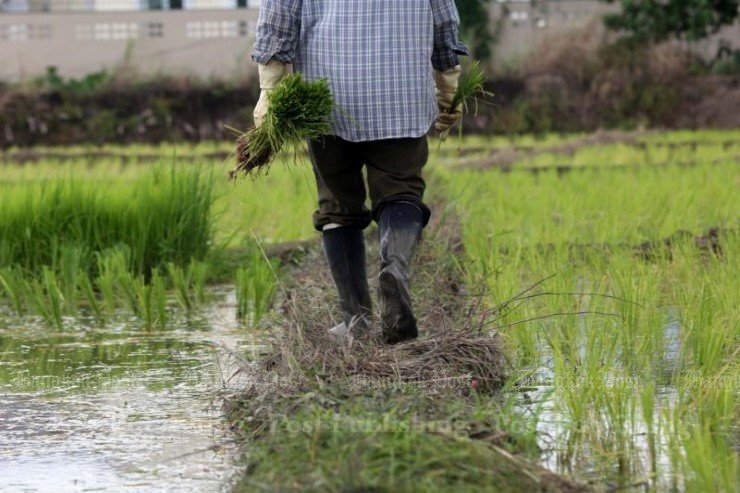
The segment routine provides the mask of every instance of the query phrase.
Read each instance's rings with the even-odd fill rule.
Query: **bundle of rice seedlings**
[[[494,96],[491,92],[484,90],[483,85],[485,80],[485,76],[477,61],[473,61],[468,71],[461,75],[452,103],[448,109],[446,114],[454,114],[460,107],[464,113],[469,113],[468,105],[472,101],[476,101],[476,109],[473,114],[477,113],[477,106],[478,98],[484,99],[489,96]],[[439,144],[446,140],[449,130],[439,134]],[[458,125],[459,136],[462,137],[462,125]]]
[[[461,105],[464,112],[468,112],[468,103],[472,100],[477,100],[477,96],[484,98],[494,94],[484,90],[483,85],[485,79],[485,75],[478,62],[474,61],[467,72],[462,74],[458,82],[458,86],[451,105],[448,110],[448,114],[453,114]]]
[[[249,174],[265,170],[283,147],[298,145],[308,139],[314,139],[330,133],[329,117],[334,105],[332,96],[327,82],[324,78],[313,81],[304,80],[300,74],[292,74],[284,77],[275,89],[270,92],[268,109],[262,124],[238,136],[236,153],[237,165],[229,174],[231,179],[236,179],[240,173]]]

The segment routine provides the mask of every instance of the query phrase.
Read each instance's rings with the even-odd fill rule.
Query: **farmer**
[[[309,80],[327,78],[336,105],[331,118],[333,136],[309,142],[309,150],[318,189],[318,207],[313,216],[314,227],[322,233],[324,250],[339,297],[343,322],[328,331],[333,338],[358,337],[371,329],[371,299],[367,279],[363,231],[373,219],[379,226],[381,260],[378,295],[382,336],[386,343],[394,343],[417,337],[418,331],[410,300],[409,267],[431,211],[422,201],[425,183],[421,173],[429,155],[426,135],[432,126],[438,135],[446,134],[460,118],[460,111],[448,113],[460,74],[459,55],[467,54],[467,48],[458,41],[459,17],[453,0],[262,0],[252,59],[258,63],[261,94],[254,110],[255,125],[260,125],[269,104],[267,95],[287,72],[287,63]],[[367,193],[362,171],[365,166],[372,209],[364,207]]]

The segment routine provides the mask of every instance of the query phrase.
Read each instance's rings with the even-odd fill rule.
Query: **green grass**
[[[675,166],[664,145],[640,149],[622,145],[581,149],[570,156],[558,155],[559,164],[588,168],[559,175],[554,169],[534,174],[516,167],[552,165],[552,156],[537,156],[514,164],[511,171],[465,171],[436,167],[463,218],[469,283],[473,286],[484,284],[489,292],[488,303],[493,307],[534,285],[527,299],[505,305],[492,316],[512,346],[516,382],[550,389],[549,399],[558,419],[538,424],[540,433],[554,435],[559,471],[623,486],[646,480],[654,490],[736,491],[740,483],[737,445],[740,438],[740,407],[738,403],[740,321],[738,273],[740,269],[740,194],[736,193],[739,176],[733,150],[710,142],[740,138],[739,134],[726,132],[720,135],[686,133],[649,139],[653,142],[701,141],[691,153],[692,167]],[[719,227],[721,251],[712,250],[704,234],[711,228]],[[605,162],[637,164],[641,167],[604,169]]]
[[[522,246],[608,243],[614,245],[633,245],[650,240],[660,240],[681,230],[687,230],[697,234],[704,233],[703,229],[716,226],[732,228],[737,225],[740,196],[732,185],[737,178],[736,166],[731,162],[722,165],[704,164],[686,168],[647,167],[628,169],[574,171],[562,178],[554,170],[533,174],[514,171],[503,176],[500,172],[443,171],[454,183],[451,196],[458,197],[468,230],[481,232],[470,237],[469,245],[475,248],[482,241],[481,249],[514,249]]]

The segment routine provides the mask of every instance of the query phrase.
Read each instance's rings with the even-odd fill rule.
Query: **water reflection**
[[[666,416],[677,406],[679,396],[673,380],[681,370],[682,346],[682,327],[675,309],[669,307],[653,352],[650,367],[652,373],[634,375],[627,362],[617,357],[608,365],[599,366],[591,375],[583,369],[584,365],[572,364],[573,377],[557,387],[552,349],[544,343],[538,347],[539,366],[531,372],[526,386],[515,390],[514,399],[518,411],[533,423],[543,465],[553,471],[574,476],[606,489],[665,490],[678,477],[670,456],[670,433],[658,433],[651,438],[651,431],[664,429]],[[572,397],[579,391],[588,392],[590,384],[596,382],[602,385],[601,391],[606,395],[588,394],[588,400],[583,400],[583,422],[576,426],[569,405],[582,403]],[[578,363],[587,361],[589,350],[587,332],[579,325],[572,352],[576,354]],[[645,413],[641,406],[651,403],[641,401],[641,387],[653,375],[655,384],[651,412]],[[624,413],[615,412],[606,405],[621,401]],[[571,385],[574,389],[566,389],[565,385]],[[624,434],[619,440],[617,433]],[[646,416],[653,418],[648,423]]]
[[[239,387],[242,383],[227,379],[234,373],[226,348],[248,350],[252,342],[234,320],[233,293],[219,293],[218,302],[194,317],[175,319],[164,331],[144,332],[125,320],[103,327],[88,324],[64,333],[52,333],[31,323],[0,316],[0,491],[220,491],[226,489],[237,470],[234,460],[236,448],[222,428],[218,406],[218,393]]]

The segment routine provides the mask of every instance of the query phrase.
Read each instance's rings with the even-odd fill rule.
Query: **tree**
[[[467,43],[468,43],[474,57],[480,60],[486,60],[491,54],[491,44],[494,40],[494,37],[489,30],[489,21],[488,4],[491,0],[455,0],[456,5],[461,18],[461,33]]]
[[[622,13],[607,14],[604,19],[606,26],[612,29],[630,32],[633,40],[639,42],[659,42],[674,38],[690,41],[696,41],[707,37],[717,32],[724,26],[732,24],[738,19],[740,0],[620,0],[622,5]],[[617,0],[604,0],[611,4]]]

